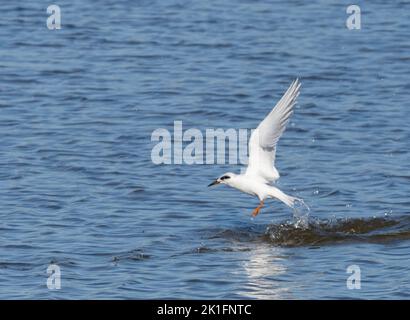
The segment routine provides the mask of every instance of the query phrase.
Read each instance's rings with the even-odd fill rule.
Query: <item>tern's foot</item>
[[[260,211],[260,207],[258,207],[254,209],[252,213],[252,217],[256,217],[258,215]]]
[[[264,203],[265,202],[261,201],[258,207],[255,208],[252,213],[252,217],[256,217],[259,213],[264,204]]]

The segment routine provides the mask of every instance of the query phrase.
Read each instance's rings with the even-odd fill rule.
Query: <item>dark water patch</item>
[[[321,220],[310,220],[308,226],[301,228],[297,228],[291,221],[276,225],[269,225],[262,239],[278,246],[299,246],[328,245],[353,242],[363,243],[383,243],[391,241],[402,241],[410,239],[410,217],[405,216],[393,219],[386,217],[351,219]]]
[[[382,244],[388,242],[410,240],[410,216],[403,216],[394,218],[389,217],[385,217],[333,219],[326,220],[314,219],[310,219],[307,225],[303,227],[291,221],[270,225],[266,228],[261,225],[234,229],[225,229],[213,231],[208,237],[208,239],[216,239],[221,238],[236,243],[250,243],[267,242],[276,246],[285,247],[308,246],[331,245],[350,243],[369,243]],[[206,252],[210,250],[216,250],[205,247],[197,249],[200,252]]]

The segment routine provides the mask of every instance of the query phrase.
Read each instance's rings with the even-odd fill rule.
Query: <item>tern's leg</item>
[[[259,207],[258,205],[253,211],[252,214],[253,217],[256,217],[259,213],[260,209],[264,206],[264,201],[260,201]]]

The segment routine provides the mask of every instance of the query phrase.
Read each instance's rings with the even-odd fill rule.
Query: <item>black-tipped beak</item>
[[[215,180],[211,183],[208,185],[208,187],[219,184],[220,182],[219,183],[218,179]]]

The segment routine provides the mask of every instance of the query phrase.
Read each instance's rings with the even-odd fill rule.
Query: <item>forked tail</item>
[[[288,195],[283,192],[277,188],[272,186],[270,186],[269,189],[269,195],[274,198],[277,198],[288,206],[292,208],[294,208],[296,200],[297,201],[301,201],[301,199]]]

